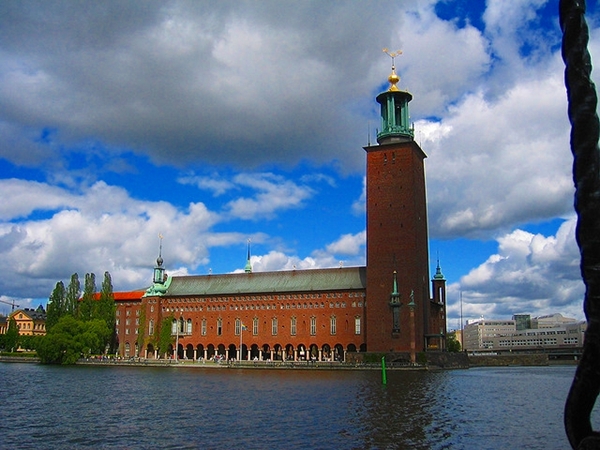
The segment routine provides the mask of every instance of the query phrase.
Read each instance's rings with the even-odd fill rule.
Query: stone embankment
[[[156,367],[222,369],[260,369],[325,370],[381,370],[381,363],[366,363],[354,360],[353,363],[305,361],[294,362],[290,361],[246,361],[240,362],[236,361],[226,362],[180,360],[176,361],[171,359],[147,359],[139,358],[121,359],[109,358],[97,359],[92,358],[78,360],[77,365],[95,365],[141,367]],[[431,370],[442,369],[446,370],[459,369],[466,369],[470,367],[532,366],[545,366],[559,364],[577,364],[577,360],[563,361],[549,359],[548,354],[513,354],[491,355],[468,355],[464,353],[430,352],[425,354],[427,359],[421,364],[400,363],[388,361],[386,365],[386,370]],[[39,358],[32,358],[0,356],[0,362],[27,363],[39,363]]]
[[[35,357],[30,357],[0,356],[0,362],[4,362],[25,363],[38,363],[40,362],[39,358]]]
[[[162,359],[154,359],[134,358],[124,359],[91,358],[78,360],[77,365],[110,365],[152,367],[204,368],[211,369],[260,369],[325,370],[381,370],[381,362],[367,362],[361,358],[355,358],[347,362],[315,361],[223,361],[216,362],[211,360],[205,361]],[[428,352],[419,354],[419,363],[411,363],[395,354],[386,354],[386,370],[425,370],[448,369],[465,369],[469,367],[469,360],[466,354],[462,353],[434,352]],[[381,361],[377,357],[375,361]]]
[[[546,366],[550,364],[547,354],[504,354],[500,355],[469,355],[468,358],[470,367],[497,366]]]
[[[134,358],[130,359],[112,359],[108,360],[84,359],[78,361],[77,365],[96,365],[140,367],[160,367],[183,368],[210,369],[223,369],[290,370],[381,370],[381,364],[376,364],[358,363],[354,364],[335,362],[299,361],[295,362],[289,361],[284,362],[280,361],[266,362],[268,361],[235,361],[225,362],[180,360],[176,361],[172,359],[153,359]],[[427,366],[413,364],[415,365],[396,365],[386,366],[386,370],[428,370]]]

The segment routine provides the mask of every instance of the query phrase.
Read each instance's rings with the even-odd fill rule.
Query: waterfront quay
[[[188,368],[203,369],[245,369],[268,370],[382,370],[381,364],[363,363],[351,363],[316,361],[236,361],[198,361],[186,360],[133,358],[127,359],[98,359],[88,358],[78,360],[77,365],[83,365],[98,366],[102,365],[111,366],[148,367]],[[433,368],[426,365],[386,363],[386,370],[429,370]]]
[[[381,363],[325,361],[245,361],[232,360],[228,361],[159,359],[138,357],[126,358],[115,358],[100,357],[96,358],[81,358],[76,365],[101,366],[188,368],[203,369],[244,369],[267,370],[335,370],[342,371],[379,370],[383,369]],[[552,353],[482,354],[468,354],[463,353],[443,355],[447,358],[451,355],[450,360],[446,359],[441,361],[430,353],[427,362],[423,364],[413,363],[385,362],[386,370],[402,370],[419,371],[465,369],[476,367],[529,366],[576,365],[579,359],[557,359]],[[13,363],[40,363],[38,358],[28,357],[0,356],[0,362]]]

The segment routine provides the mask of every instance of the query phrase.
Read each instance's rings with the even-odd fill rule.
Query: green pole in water
[[[385,363],[385,356],[383,356],[381,360],[382,372],[382,384],[385,385],[387,384],[386,368]]]

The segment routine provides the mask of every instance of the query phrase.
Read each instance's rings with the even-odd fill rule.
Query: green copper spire
[[[381,106],[381,117],[382,121],[381,130],[377,135],[377,140],[379,144],[408,140],[413,140],[414,136],[414,129],[409,122],[410,117],[409,114],[408,103],[412,100],[412,96],[409,92],[400,90],[396,85],[400,82],[400,78],[395,71],[395,57],[401,55],[401,51],[391,53],[386,49],[382,50],[392,58],[392,72],[388,78],[390,85],[388,90],[378,95],[376,99]]]
[[[400,295],[398,291],[397,274],[396,270],[393,273],[393,290],[391,294],[390,295],[390,303],[393,304],[399,304],[400,302]]]
[[[159,233],[159,255],[156,261],[156,266],[154,267],[153,280],[153,284],[147,290],[144,296],[154,296],[156,295],[161,296],[165,294],[167,290],[167,279],[163,265],[162,250],[162,242],[163,236]]]
[[[247,273],[252,273],[251,257],[250,250],[250,239],[248,239],[247,248],[247,261],[244,270]]]
[[[390,296],[390,300],[389,304],[391,309],[392,315],[392,333],[400,333],[400,309],[402,305],[400,301],[400,293],[398,292],[397,273],[395,270],[393,273],[393,290]]]
[[[411,290],[410,297],[410,302],[408,304],[409,307],[414,308],[416,305],[414,299],[414,290]]]
[[[437,263],[436,272],[433,278],[435,279],[433,280],[445,280],[445,278],[442,272],[441,273],[441,268],[439,263],[439,259],[438,258]]]

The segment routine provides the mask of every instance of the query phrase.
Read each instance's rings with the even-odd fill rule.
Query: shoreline
[[[336,371],[343,370],[347,371],[382,370],[381,365],[375,364],[361,364],[326,362],[308,362],[304,361],[300,362],[287,362],[245,361],[241,362],[237,361],[219,363],[211,361],[205,362],[141,359],[137,361],[119,360],[102,361],[84,360],[77,361],[76,365],[101,366],[146,367],[185,368],[216,370],[238,369],[259,370],[325,370]],[[386,366],[386,370],[408,370],[415,371],[434,370],[439,368],[429,367],[431,366],[411,365],[394,366],[393,364],[390,368]]]
[[[78,360],[74,365],[91,366],[149,367],[206,369],[211,370],[234,369],[261,370],[310,370],[351,371],[382,371],[381,364],[377,363],[314,361],[235,361],[225,362],[159,359],[134,358],[130,359],[95,359],[91,358]],[[446,364],[441,361],[431,361],[427,364],[404,364],[386,363],[386,371],[431,371],[465,369],[483,367],[522,366],[522,367],[537,366],[577,365],[578,360],[552,360],[545,354],[524,355],[501,355],[469,356],[467,364]],[[40,364],[39,358],[30,357],[0,356],[0,362],[15,363]]]

